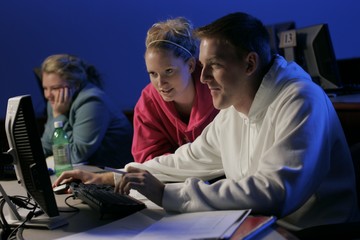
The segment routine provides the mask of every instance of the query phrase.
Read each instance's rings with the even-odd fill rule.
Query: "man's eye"
[[[221,64],[217,63],[213,63],[210,65],[214,68],[220,68],[221,66]]]

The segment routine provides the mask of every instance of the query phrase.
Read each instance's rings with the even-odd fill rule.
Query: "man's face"
[[[200,52],[199,59],[203,66],[201,77],[201,82],[207,84],[211,92],[214,106],[218,109],[223,109],[232,105],[236,106],[240,104],[241,107],[244,96],[248,88],[248,80],[246,72],[246,64],[245,60],[240,60],[236,55],[234,47],[215,38],[206,38],[201,40],[200,47]]]

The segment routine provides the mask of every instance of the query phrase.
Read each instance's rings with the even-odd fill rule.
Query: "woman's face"
[[[187,95],[183,93],[192,88],[193,84],[191,73],[194,71],[196,62],[193,58],[186,62],[181,58],[175,57],[171,51],[164,50],[152,48],[146,50],[145,59],[147,70],[149,74],[150,78],[152,84],[162,97],[165,102],[174,101],[176,102],[183,97]]]
[[[66,88],[70,89],[70,86],[68,82],[57,74],[53,73],[43,73],[42,76],[42,84],[45,98],[49,101],[52,106],[53,106],[56,98],[60,93],[60,91],[65,89]]]

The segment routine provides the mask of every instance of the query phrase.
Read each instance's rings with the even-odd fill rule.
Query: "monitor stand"
[[[12,203],[10,199],[3,188],[0,183],[0,192],[3,197],[8,205],[9,207],[9,213],[7,216],[7,222],[10,226],[14,226],[14,227],[18,226],[23,225],[28,228],[41,228],[54,229],[62,226],[68,224],[68,223],[64,216],[61,216],[49,217],[45,214],[44,213],[38,216],[35,216],[29,220],[24,223],[25,220],[27,215],[30,211],[25,209],[23,210],[25,211],[20,213],[13,203]]]

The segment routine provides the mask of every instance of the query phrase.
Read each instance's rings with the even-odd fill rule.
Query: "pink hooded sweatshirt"
[[[144,88],[134,110],[134,131],[132,147],[132,152],[135,162],[142,163],[157,156],[172,153],[180,146],[186,143],[194,141],[196,137],[200,135],[202,131],[214,118],[217,114],[218,110],[214,108],[211,95],[207,85],[200,82],[201,67],[197,67],[192,75],[195,82],[196,95],[188,124],[182,121],[176,110],[173,102],[165,102],[151,83]]]

